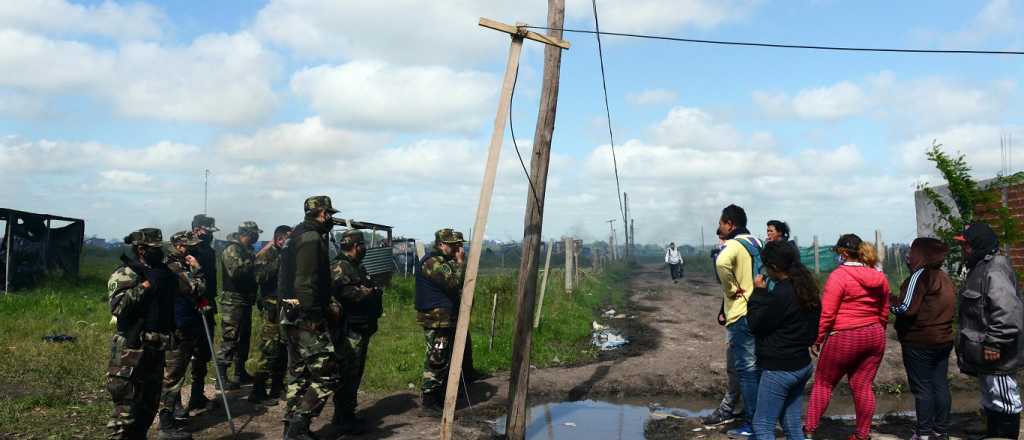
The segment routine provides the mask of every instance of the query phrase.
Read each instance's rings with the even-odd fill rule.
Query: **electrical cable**
[[[525,165],[525,162],[517,145],[512,117],[512,105],[514,101],[515,90],[518,77],[519,67],[517,64],[510,95],[509,110],[509,127],[514,147],[518,158],[525,176],[529,184],[536,205],[538,210],[538,214],[543,215],[543,207],[537,193],[533,182]]]
[[[599,24],[596,0],[592,0],[595,25],[595,31],[592,31],[596,37],[597,41],[603,90],[611,152],[612,152],[613,166],[616,184],[617,198],[619,205],[620,213],[622,216],[624,224],[627,224],[626,215],[623,205],[622,194],[617,162],[610,110],[608,96],[602,46],[600,37],[601,35]]]
[[[544,27],[540,26],[523,26],[530,29],[551,30],[573,33],[596,34],[600,42],[600,35],[661,40],[690,43],[739,46],[819,50],[837,51],[872,52],[913,53],[936,54],[970,54],[993,55],[1024,55],[1024,51],[976,50],[930,49],[896,48],[882,48],[839,46],[830,46],[799,44],[789,44],[697,39],[656,35],[616,32],[602,32],[598,29],[594,30]]]

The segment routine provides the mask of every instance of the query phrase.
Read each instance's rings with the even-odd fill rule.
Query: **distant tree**
[[[952,200],[955,206],[950,206],[945,198],[934,189],[923,184],[919,187],[939,213],[934,229],[936,236],[950,246],[950,253],[947,263],[951,273],[959,274],[964,266],[964,260],[959,244],[952,238],[964,230],[964,227],[974,221],[983,210],[992,209],[997,218],[996,223],[990,225],[1001,234],[1000,238],[1001,244],[1010,245],[1018,243],[1023,239],[1019,222],[1012,216],[1008,207],[1001,203],[1001,188],[1024,181],[1024,172],[1006,176],[1000,174],[990,183],[983,186],[971,177],[970,168],[963,153],[949,154],[942,149],[942,144],[933,142],[932,148],[927,151],[926,156],[935,166],[945,181]]]

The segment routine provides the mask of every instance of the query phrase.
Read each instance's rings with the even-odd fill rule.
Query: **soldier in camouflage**
[[[420,261],[420,267],[416,274],[415,295],[415,307],[418,313],[417,320],[425,330],[426,356],[421,388],[422,394],[422,413],[427,416],[439,416],[441,412],[451,359],[455,328],[465,270],[465,255],[462,237],[453,230],[448,228],[436,231],[434,249]]]
[[[343,364],[347,366],[342,373],[342,384],[340,390],[334,396],[335,409],[333,422],[344,434],[357,434],[365,432],[366,426],[364,419],[356,416],[357,394],[364,371],[370,337],[378,330],[377,322],[382,313],[382,289],[373,282],[362,264],[366,249],[363,233],[358,230],[349,230],[342,235],[339,244],[340,251],[331,266],[332,282],[335,297],[340,302],[343,313],[343,321],[335,338],[336,350],[340,355],[351,354],[352,360]]]
[[[248,399],[254,403],[261,403],[270,398],[269,405],[276,405],[284,390],[284,377],[286,373],[287,361],[286,339],[281,331],[279,310],[277,294],[279,266],[281,250],[292,230],[291,226],[281,225],[275,229],[273,239],[255,256],[255,268],[256,280],[260,287],[260,298],[257,304],[263,317],[256,355],[248,365],[254,376],[252,390]],[[266,390],[266,382],[269,378],[271,382],[269,395]]]
[[[202,319],[199,315],[201,309],[207,306],[205,296],[205,279],[197,259],[189,251],[200,243],[193,233],[183,230],[172,235],[170,249],[166,259],[167,266],[178,278],[178,291],[175,299],[174,310],[176,347],[166,353],[166,364],[164,371],[159,418],[160,439],[187,438],[175,432],[187,434],[183,429],[188,420],[188,414],[182,405],[180,392],[189,364],[192,363],[192,380],[202,383],[207,373],[207,363],[211,356],[210,348],[204,334]]]
[[[160,229],[146,228],[132,232],[124,240],[131,248],[134,258],[122,257],[123,264],[115,270],[108,281],[109,305],[116,322],[117,330],[111,341],[111,356],[108,365],[106,387],[113,401],[113,412],[108,426],[111,439],[145,439],[148,429],[157,413],[161,391],[161,374],[164,369],[165,351],[172,348],[174,329],[174,306],[179,286],[177,277],[164,262],[162,235]],[[166,438],[181,439],[192,438],[186,433],[176,433]]]
[[[222,341],[218,355],[220,375],[225,381],[224,388],[228,390],[237,389],[244,383],[249,383],[253,380],[246,371],[245,364],[249,354],[252,322],[252,308],[257,299],[258,289],[255,272],[255,255],[251,246],[257,241],[261,231],[255,222],[245,220],[238,228],[237,232],[228,236],[228,244],[221,253],[220,259],[223,285],[221,296],[221,305],[223,312],[221,320],[222,332]],[[227,370],[233,362],[235,368],[236,380],[228,379]]]
[[[206,318],[207,329],[212,338],[215,333],[216,315],[217,309],[216,304],[217,284],[217,257],[212,245],[214,238],[213,233],[219,231],[214,218],[203,214],[196,214],[192,222],[192,231],[196,238],[200,240],[199,244],[190,250],[190,254],[195,257],[201,267],[205,284],[205,290],[203,297],[207,306]],[[214,403],[204,395],[205,381],[205,375],[199,380],[193,377],[187,410],[195,410],[208,408]],[[212,357],[212,351],[203,365],[203,370],[208,370],[209,361]],[[197,360],[193,359],[193,369],[197,368]]]
[[[284,440],[315,440],[309,429],[311,418],[318,416],[341,382],[339,360],[328,331],[327,314],[331,293],[328,235],[332,227],[332,215],[337,213],[328,196],[312,196],[304,202],[305,220],[296,226],[282,250],[280,267],[278,292],[282,315],[281,325],[287,335],[290,369],[284,425]]]

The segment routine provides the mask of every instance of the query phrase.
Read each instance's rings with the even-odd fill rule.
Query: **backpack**
[[[747,238],[733,238],[743,246],[750,256],[752,260],[752,279],[763,273],[763,263],[761,257],[762,243],[758,239],[751,236]]]

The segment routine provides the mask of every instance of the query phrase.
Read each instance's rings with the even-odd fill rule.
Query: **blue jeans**
[[[753,425],[755,439],[775,439],[774,428],[781,415],[781,424],[788,440],[804,440],[801,420],[803,405],[804,388],[812,373],[812,363],[803,368],[793,371],[771,370],[763,370],[758,390],[757,407]]]
[[[752,423],[757,405],[758,385],[760,378],[760,369],[756,366],[755,347],[755,339],[749,329],[746,317],[745,316],[727,326],[729,351],[733,369],[736,373],[738,378],[740,391],[744,404],[744,419],[747,424]]]

